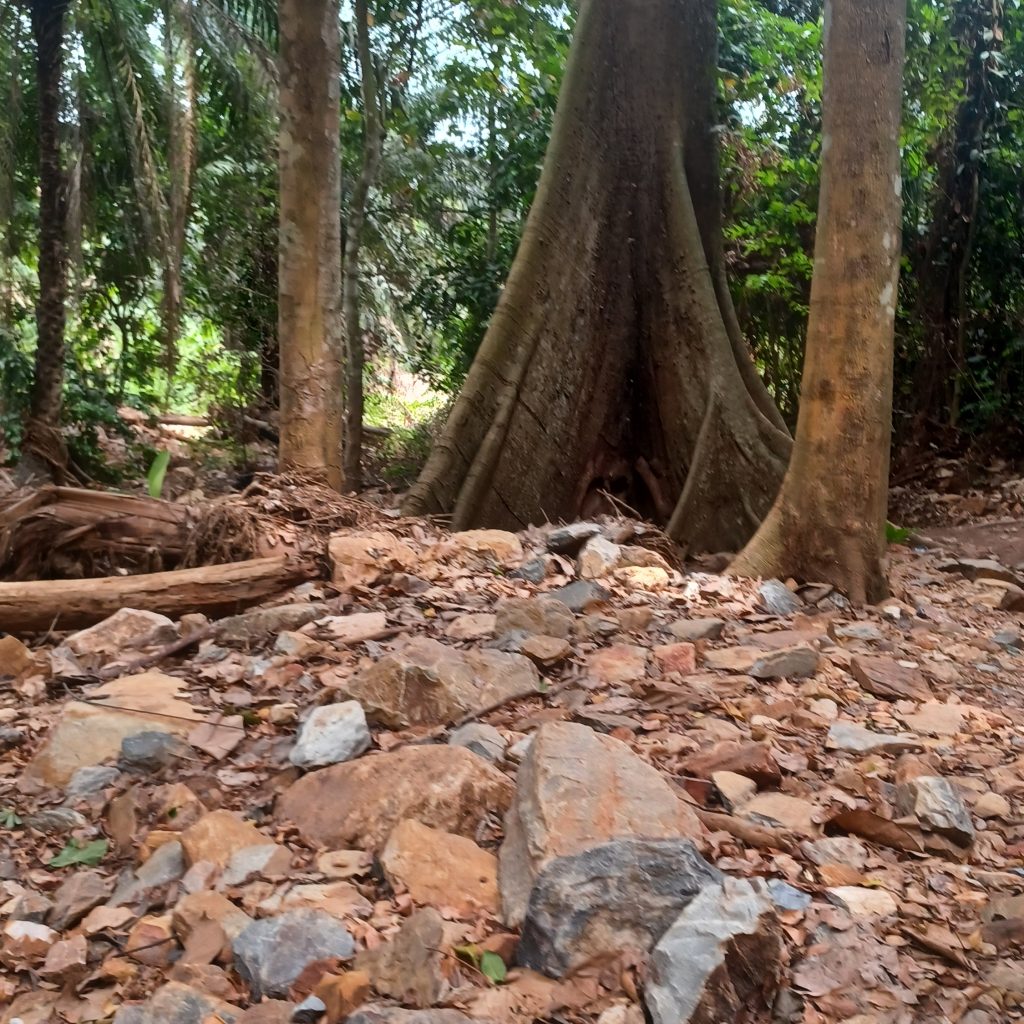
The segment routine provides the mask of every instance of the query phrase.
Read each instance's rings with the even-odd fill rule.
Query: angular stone
[[[248,846],[235,850],[231,855],[222,872],[219,883],[221,887],[241,886],[257,877],[283,879],[288,873],[291,866],[291,853],[286,847],[272,843],[264,842],[263,844]]]
[[[906,725],[918,734],[944,737],[955,736],[964,730],[964,716],[959,706],[937,702],[928,702],[919,706],[917,712],[901,716]]]
[[[348,959],[355,953],[355,945],[348,931],[333,916],[318,910],[297,910],[251,923],[232,943],[236,969],[249,985],[255,1000],[263,996],[286,996],[290,987],[311,962],[330,957]]]
[[[696,648],[692,643],[680,642],[669,645],[662,645],[654,648],[653,656],[662,672],[686,675],[696,671]]]
[[[547,560],[543,558],[535,558],[527,561],[509,573],[509,578],[516,579],[521,579],[534,584],[539,584],[546,578],[548,569]]]
[[[853,639],[868,642],[877,642],[883,640],[883,635],[877,626],[872,623],[851,623],[843,625],[834,625],[829,628],[829,634],[834,639]]]
[[[837,886],[826,889],[829,900],[846,909],[854,918],[888,917],[898,912],[899,904],[893,895],[884,889],[855,886]]]
[[[920,670],[902,665],[891,658],[856,656],[851,659],[850,670],[862,689],[876,697],[888,700],[908,699],[913,700],[926,700],[931,697],[931,692]]]
[[[521,965],[558,978],[570,971],[601,956],[629,952],[647,954],[698,891],[723,876],[706,862],[689,840],[619,838],[576,854],[551,860],[540,873],[530,895],[518,957]]]
[[[442,544],[442,549],[447,553],[453,553],[462,560],[479,561],[489,561],[507,565],[520,563],[524,556],[521,540],[514,534],[499,530],[480,529],[460,532],[452,535]]]
[[[7,635],[0,638],[0,666],[2,666],[2,675],[17,678],[37,672],[37,663],[30,649],[15,637]]]
[[[371,746],[371,738],[363,708],[356,700],[315,707],[306,718],[299,732],[296,743],[289,755],[290,763],[303,768],[321,767],[350,760],[365,752]]]
[[[1014,572],[995,560],[985,559],[957,558],[940,564],[935,567],[941,571],[959,573],[971,581],[982,579],[1000,580],[1018,586],[1024,586],[1024,580]]]
[[[181,842],[189,867],[201,861],[207,861],[222,868],[226,866],[235,852],[246,847],[266,845],[269,841],[267,836],[233,812],[226,810],[217,810],[204,815],[199,821],[181,834]]]
[[[491,650],[461,651],[428,638],[411,639],[400,651],[385,657],[350,681],[346,686],[347,694],[361,703],[370,719],[392,728],[404,728],[414,725],[442,725],[505,699],[536,693],[539,687],[539,675],[533,663],[523,656]]]
[[[595,579],[609,576],[621,563],[622,548],[601,536],[595,536],[586,542],[579,554],[578,561],[578,571],[581,578],[586,579]]]
[[[769,744],[757,742],[725,740],[716,744],[709,750],[692,755],[683,761],[681,766],[685,774],[702,779],[712,779],[717,772],[729,772],[754,780],[758,788],[770,788],[780,785],[782,775]]]
[[[399,570],[410,571],[418,564],[419,558],[412,548],[391,534],[377,531],[340,533],[331,536],[328,546],[328,555],[332,569],[332,583],[341,590],[348,590],[355,586],[366,586],[375,583],[382,575]]]
[[[387,628],[387,618],[385,612],[369,612],[338,616],[330,616],[315,620],[316,635],[324,639],[328,639],[338,644],[355,645],[372,638]]]
[[[430,908],[413,913],[391,941],[374,949],[361,952],[355,960],[355,968],[368,973],[375,991],[405,1004],[422,1008],[438,1002],[446,986],[441,967],[446,948],[444,922],[437,910]]]
[[[179,738],[165,731],[150,730],[125,737],[122,741],[119,761],[119,765],[126,770],[154,774],[168,767],[175,761],[188,756],[191,752],[189,746]]]
[[[123,608],[95,625],[75,633],[65,640],[65,644],[86,666],[93,667],[99,661],[135,645],[145,638],[155,645],[167,644],[177,638],[177,632],[174,622],[166,616],[149,611]]]
[[[578,522],[554,530],[548,535],[546,543],[548,550],[554,553],[574,556],[587,541],[601,533],[601,525],[591,522]]]
[[[788,616],[794,614],[803,607],[803,602],[781,581],[777,579],[769,579],[761,583],[758,588],[761,599],[762,607],[770,614],[781,616]]]
[[[65,796],[68,801],[74,800],[99,793],[106,788],[115,784],[122,777],[119,769],[113,766],[94,766],[84,766],[75,772],[65,789]]]
[[[656,769],[639,759],[625,744],[579,724],[559,722],[544,724],[535,735],[519,771],[515,801],[506,819],[505,840],[499,853],[499,880],[504,920],[514,926],[522,922],[535,878],[547,863],[555,857],[573,855],[621,836],[670,840],[701,835],[700,823]]]
[[[646,648],[630,645],[618,644],[593,652],[587,656],[587,668],[590,675],[603,683],[612,684],[636,681],[645,677],[648,652]]]
[[[321,654],[324,646],[317,640],[301,632],[293,631],[284,631],[279,633],[275,641],[273,650],[275,654],[280,654],[290,658],[305,660]]]
[[[585,611],[591,606],[608,600],[611,595],[607,589],[598,584],[588,580],[577,580],[569,584],[550,592],[549,596],[561,602],[573,612],[580,613]]]
[[[680,619],[670,625],[669,630],[677,641],[686,642],[696,642],[700,640],[716,640],[720,638],[725,625],[724,620],[712,618],[704,618],[702,619]]]
[[[458,914],[471,914],[480,909],[494,915],[498,910],[497,857],[479,847],[470,839],[434,829],[410,819],[402,821],[392,832],[380,856],[380,864],[391,887],[403,886],[416,903],[454,909]]]
[[[80,870],[69,876],[57,891],[54,897],[54,904],[48,916],[47,923],[57,931],[63,931],[74,926],[93,909],[108,899],[113,888],[113,879],[97,871]]]
[[[904,733],[894,735],[876,733],[856,723],[845,721],[835,721],[830,725],[826,743],[828,748],[855,753],[899,753],[910,750],[920,749],[921,744],[917,736]]]
[[[806,836],[814,836],[820,832],[820,827],[812,820],[812,816],[819,808],[810,801],[780,793],[762,793],[745,804],[742,810],[742,816],[749,819],[761,820],[771,825],[777,825]]]
[[[768,1019],[782,971],[783,941],[772,903],[762,883],[728,877],[721,885],[708,885],[694,898],[654,948],[650,964],[650,976],[642,996],[653,1024],[714,1024],[718,1022]]]
[[[1005,819],[1009,818],[1012,812],[1011,804],[1004,796],[990,791],[979,796],[972,808],[973,813],[978,817],[984,820],[999,818]]]
[[[975,832],[971,817],[962,799],[948,780],[939,776],[918,776],[897,786],[895,794],[895,809],[899,816],[914,816],[924,827],[944,834],[959,845],[968,846],[974,841]]]
[[[278,819],[293,821],[306,837],[331,849],[355,847],[378,852],[397,823],[406,817],[457,834],[472,836],[489,814],[505,812],[512,798],[512,786],[509,780],[485,761],[464,748],[434,745],[409,747],[312,772],[293,784],[278,801]]]
[[[521,630],[534,635],[541,635],[563,639],[569,636],[573,626],[575,617],[564,603],[554,598],[544,596],[524,599],[506,599],[498,602],[495,609],[495,634],[500,635],[515,630]]]
[[[106,906],[119,907],[140,901],[151,891],[180,880],[185,873],[186,869],[184,854],[181,842],[171,841],[160,846],[145,863],[138,868],[134,875],[119,884]]]
[[[733,810],[742,806],[755,796],[757,789],[757,784],[751,778],[729,771],[716,771],[711,774],[711,780],[723,803],[728,809]]]
[[[254,922],[252,918],[222,894],[211,890],[202,890],[182,896],[174,907],[172,914],[172,926],[175,936],[184,945],[193,932],[205,921],[215,921],[223,930],[228,940],[232,941]]]
[[[799,645],[767,653],[756,659],[748,672],[756,679],[801,678],[812,677],[817,670],[819,659],[818,652],[809,646]]]
[[[567,640],[548,636],[538,635],[528,637],[522,641],[520,652],[539,667],[544,668],[553,666],[565,660],[572,652],[572,648]]]
[[[148,1001],[140,1005],[126,1004],[119,1009],[113,1019],[113,1024],[203,1024],[210,1020],[222,1020],[226,1024],[236,1024],[242,1015],[242,1010],[224,1001],[179,982],[171,981],[159,988]]]
[[[801,849],[812,863],[819,866],[830,864],[841,864],[848,865],[858,871],[866,866],[868,855],[868,848],[857,839],[841,836],[835,836],[806,841],[801,844]]]
[[[484,723],[470,722],[451,733],[448,741],[450,745],[463,747],[491,763],[496,763],[503,758],[507,747],[505,739],[497,729]]]
[[[446,629],[445,634],[448,638],[458,641],[478,640],[493,636],[495,631],[496,617],[495,613],[470,613],[461,615],[452,621]]]
[[[90,703],[74,702],[67,704],[44,745],[27,769],[29,775],[50,785],[65,786],[79,768],[98,764],[118,757],[125,737],[148,731],[162,731],[184,736],[202,719],[193,706],[178,696],[187,684],[182,680],[153,671],[120,679],[97,688],[90,693]],[[102,706],[106,700],[112,707]]]
[[[294,1003],[278,1000],[269,1000],[251,1007],[238,1018],[236,1024],[289,1024],[297,1020],[293,1015]]]

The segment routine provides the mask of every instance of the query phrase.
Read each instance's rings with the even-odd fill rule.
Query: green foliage
[[[152,463],[147,474],[147,490],[151,498],[160,498],[162,493],[164,481],[170,461],[170,451],[162,450],[157,454]]]
[[[105,857],[109,848],[109,841],[105,839],[97,839],[83,845],[72,838],[60,852],[47,863],[50,868],[59,868],[71,866],[85,866],[92,867],[98,865]]]
[[[454,951],[457,957],[475,968],[494,985],[500,984],[506,980],[508,972],[505,963],[499,955],[493,952],[482,950],[476,945],[468,944],[456,947]]]

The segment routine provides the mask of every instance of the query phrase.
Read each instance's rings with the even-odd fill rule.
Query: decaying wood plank
[[[287,556],[281,556],[144,575],[0,584],[0,631],[18,633],[79,628],[94,624],[123,607],[159,612],[173,617],[188,612],[202,612],[213,617],[232,614],[319,574],[313,563]]]

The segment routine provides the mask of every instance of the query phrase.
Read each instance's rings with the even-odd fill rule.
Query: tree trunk
[[[377,79],[369,38],[369,16],[367,0],[355,0],[354,15],[357,53],[361,74],[364,131],[362,165],[354,187],[348,212],[343,277],[343,302],[346,344],[345,463],[345,483],[348,490],[357,491],[362,488],[362,465],[364,397],[363,376],[365,361],[361,317],[360,286],[360,253],[369,193],[377,177],[382,155],[383,128]]]
[[[60,116],[64,26],[70,0],[32,0],[31,17],[36,48],[39,115],[38,129],[40,182],[37,335],[34,379],[19,476],[23,481],[38,475],[60,481],[68,460],[61,433],[65,346],[66,250],[65,227],[66,195],[60,145]]]
[[[900,254],[901,181],[899,144],[905,35],[906,0],[827,0],[825,12],[825,66],[822,179],[803,386],[793,457],[776,502],[755,537],[732,566],[737,575],[790,576],[835,584],[858,602],[880,600],[887,592],[883,565],[892,408],[893,337]]]
[[[280,42],[280,130],[279,153],[280,189],[279,332],[280,362],[280,470],[324,473],[331,487],[342,488],[342,417],[343,395],[342,325],[339,310],[341,278],[339,135],[340,107],[339,76],[340,48],[338,0],[282,0],[279,6]]]
[[[583,0],[542,178],[516,259],[492,322],[447,425],[405,507],[412,513],[452,512],[455,529],[480,524],[517,528],[542,519],[570,518],[594,508],[594,494],[607,490],[643,513],[669,519],[672,536],[689,548],[736,548],[748,538],[775,495],[792,445],[734,327],[721,263],[718,188],[713,120],[716,24],[714,0]]]

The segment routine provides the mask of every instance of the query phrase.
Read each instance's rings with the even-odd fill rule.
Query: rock
[[[402,885],[416,903],[454,909],[458,914],[469,915],[482,908],[492,915],[498,911],[497,857],[479,847],[471,839],[434,829],[413,820],[403,820],[393,830],[380,856],[380,862],[385,876],[394,889]]]
[[[830,901],[844,908],[855,918],[887,917],[896,914],[899,909],[899,904],[893,895],[886,890],[879,888],[870,888],[858,886],[838,886],[828,888],[826,892]]]
[[[19,640],[12,636],[6,635],[0,638],[0,663],[3,667],[3,675],[12,677],[16,679],[34,673],[38,671],[36,660],[30,649]]]
[[[595,579],[609,576],[621,563],[622,549],[617,545],[600,536],[595,536],[586,542],[580,552],[577,563],[579,576],[584,579]]]
[[[547,563],[545,559],[541,558],[535,558],[524,563],[519,567],[509,573],[509,577],[515,579],[521,579],[534,584],[539,584],[547,577]]]
[[[585,542],[600,534],[602,529],[599,524],[591,522],[578,522],[554,530],[548,535],[546,543],[548,550],[554,553],[572,556],[576,555]]]
[[[868,642],[878,642],[883,639],[883,635],[876,625],[864,622],[830,626],[829,634],[834,639],[853,639]]]
[[[914,816],[926,828],[942,833],[961,846],[969,846],[974,840],[975,831],[971,818],[963,801],[952,785],[944,778],[937,776],[919,776],[897,785],[894,798],[896,811],[899,816]]]
[[[279,819],[292,820],[306,837],[331,849],[355,846],[375,853],[382,847],[391,831],[402,819],[411,818],[430,826],[471,837],[489,814],[505,812],[512,799],[512,786],[508,779],[481,758],[460,746],[413,746],[312,772],[293,784],[280,798],[277,810]]]
[[[54,896],[54,903],[47,920],[48,925],[58,931],[64,931],[74,926],[93,909],[108,899],[113,888],[113,880],[97,871],[79,870],[69,876],[62,884]]]
[[[251,917],[235,905],[222,894],[211,890],[203,890],[185,895],[179,899],[172,912],[172,929],[178,940],[184,945],[195,930],[205,921],[213,921],[222,928],[228,941],[233,941],[254,921]]]
[[[700,824],[657,770],[641,760],[624,743],[578,724],[560,722],[544,724],[537,732],[520,767],[515,801],[506,818],[505,839],[499,854],[499,880],[504,921],[516,927],[523,920],[535,878],[552,858],[576,854],[615,838],[676,839],[701,835]]]
[[[522,563],[524,555],[522,545],[517,535],[505,531],[480,529],[454,533],[442,546],[444,554],[453,553],[463,561],[480,562],[495,562],[506,565]]]
[[[293,1003],[279,1000],[269,1000],[262,1003],[252,1006],[239,1017],[236,1024],[290,1024],[294,1020],[298,1020],[293,1015]]]
[[[65,789],[65,798],[70,801],[97,794],[116,783],[122,777],[119,769],[113,766],[86,766],[79,769],[74,773]]]
[[[317,636],[337,644],[352,646],[372,639],[387,628],[387,615],[383,612],[366,612],[340,616],[328,616],[314,620]]]
[[[155,730],[185,736],[202,719],[193,707],[178,695],[187,686],[183,680],[152,671],[143,674],[122,678],[99,687],[90,694],[90,703],[74,702],[67,704],[44,745],[27,769],[28,775],[49,785],[65,786],[80,767],[96,765],[118,757],[124,737]],[[112,707],[103,707],[103,701],[109,701]]]
[[[485,1022],[469,1017],[458,1011],[450,1009],[430,1009],[416,1010],[378,1004],[365,1004],[345,1019],[345,1024],[475,1024],[485,1024]]]
[[[124,1004],[113,1017],[113,1024],[205,1024],[210,1020],[222,1020],[226,1024],[237,1024],[243,1011],[224,1001],[179,982],[171,981],[159,988],[146,1003],[140,1005]]]
[[[857,656],[851,659],[850,670],[862,689],[876,697],[888,700],[908,699],[913,700],[926,700],[931,697],[931,692],[920,669],[905,666],[890,658]]]
[[[563,602],[551,597],[537,597],[524,599],[506,599],[498,602],[495,608],[495,633],[499,636],[510,631],[521,630],[533,635],[540,635],[562,639],[568,637],[572,629],[575,617]]]
[[[381,576],[396,571],[410,571],[418,564],[419,559],[415,551],[392,534],[384,532],[367,531],[354,533],[350,532],[336,534],[331,537],[328,546],[328,554],[332,569],[332,582],[339,590],[348,590],[356,586],[367,586],[377,582]]]
[[[801,912],[807,909],[813,901],[810,895],[779,879],[768,879],[767,884],[767,892],[777,910],[784,911],[796,911]]]
[[[810,801],[780,793],[769,792],[758,795],[744,805],[742,809],[742,817],[763,822],[769,825],[779,826],[806,836],[814,836],[820,832],[820,827],[813,820],[813,815],[820,809]]]
[[[52,912],[53,904],[48,898],[34,890],[29,889],[23,892],[16,900],[10,912],[10,920],[29,922],[41,925]]]
[[[675,639],[682,642],[696,642],[702,640],[716,640],[720,638],[725,625],[724,620],[712,618],[704,618],[702,619],[681,619],[669,625],[669,630]]]
[[[974,814],[984,820],[999,818],[1005,819],[1009,818],[1012,812],[1012,807],[1006,798],[994,792],[988,791],[977,798],[972,809]]]
[[[160,846],[145,863],[138,868],[133,876],[118,885],[107,904],[110,907],[119,907],[141,901],[149,891],[180,881],[186,870],[183,848],[180,842],[172,841]]]
[[[806,841],[801,844],[801,849],[811,862],[819,866],[827,864],[845,864],[859,871],[866,866],[868,855],[868,848],[856,838],[837,836]]]
[[[356,700],[314,708],[304,721],[298,735],[296,743],[288,756],[291,763],[302,768],[320,767],[348,761],[365,752],[371,746],[371,738],[363,708]]]
[[[148,731],[125,737],[122,741],[119,762],[122,769],[154,774],[170,766],[174,761],[188,756],[190,752],[188,745],[172,734],[161,731]]]
[[[266,845],[269,839],[250,823],[229,810],[219,810],[208,813],[181,834],[180,840],[189,866],[201,861],[209,862],[222,868],[226,866],[235,852],[248,847]]]
[[[5,727],[0,727],[0,753],[6,752],[22,745],[28,737],[26,732],[20,729]]]
[[[62,835],[87,825],[88,821],[82,814],[75,810],[66,806],[47,808],[26,816],[23,822],[27,827],[47,835]]]
[[[606,601],[611,596],[610,591],[598,584],[588,580],[577,580],[569,584],[550,592],[549,596],[566,605],[573,613],[583,613],[593,605]]]
[[[653,620],[653,609],[646,605],[617,609],[614,615],[618,621],[620,630],[625,633],[641,633],[647,630]]]
[[[855,753],[899,753],[910,750],[920,749],[921,744],[918,738],[911,734],[902,733],[894,735],[876,733],[856,723],[844,721],[834,721],[829,728],[826,745],[830,749],[840,750]]]
[[[760,742],[725,740],[715,744],[711,749],[691,756],[683,761],[681,767],[685,774],[701,779],[713,779],[716,772],[727,772],[753,779],[758,788],[773,788],[781,783],[782,775],[769,744]]]
[[[428,1007],[438,1002],[447,985],[441,970],[446,947],[444,921],[436,910],[430,908],[417,911],[411,915],[391,941],[374,949],[361,952],[355,960],[355,968],[369,974],[375,992],[414,1007]]]
[[[997,561],[989,559],[958,558],[938,564],[936,567],[939,571],[959,573],[971,581],[982,579],[1000,580],[1018,586],[1024,586],[1024,581],[1014,572],[1008,569]]]
[[[726,878],[721,885],[708,885],[694,898],[654,948],[650,964],[650,976],[644,990],[644,1001],[653,1024],[716,1024],[720,1021],[768,1019],[781,972],[783,942],[770,899],[762,885],[745,879]]]
[[[167,644],[177,638],[177,632],[174,622],[166,616],[149,611],[123,608],[95,625],[75,633],[65,640],[65,644],[79,659],[83,666],[95,667],[105,658],[137,645],[141,640],[146,639],[153,645]]]
[[[761,583],[758,588],[762,606],[770,615],[787,616],[794,614],[803,607],[802,601],[781,581],[777,579],[769,579]]]
[[[666,673],[675,673],[686,675],[696,671],[696,649],[693,643],[685,642],[680,642],[669,645],[662,645],[654,648],[653,653],[654,658],[661,670]]]
[[[992,635],[992,640],[999,646],[1007,650],[1014,648],[1019,649],[1024,643],[1020,629],[1016,627],[1007,627]]]
[[[530,895],[518,956],[521,965],[558,978],[597,957],[625,952],[647,953],[689,902],[707,884],[721,880],[721,874],[707,863],[690,840],[618,838],[580,853],[551,860],[540,873]]]
[[[349,959],[354,954],[355,945],[350,935],[337,919],[320,910],[295,910],[277,916],[253,922],[232,941],[235,965],[240,975],[250,986],[254,1000],[264,996],[286,996],[290,987],[311,962],[330,957]]]
[[[125,941],[128,956],[140,963],[150,967],[168,967],[176,951],[169,916],[146,915],[137,920],[130,930]]]
[[[540,680],[536,667],[525,657],[493,650],[461,651],[428,638],[411,639],[401,650],[386,656],[351,680],[346,687],[347,693],[364,707],[370,720],[394,728],[406,728],[413,725],[441,725],[461,718],[501,700],[537,693]]]
[[[234,851],[224,867],[219,884],[223,887],[241,886],[257,877],[284,878],[289,872],[291,865],[291,853],[286,847],[266,841],[262,844],[243,847]]]
[[[273,649],[274,653],[284,655],[290,658],[301,660],[307,660],[321,654],[324,646],[317,640],[301,632],[293,631],[283,631],[277,635]]]
[[[918,734],[945,737],[957,735],[963,731],[964,723],[963,713],[958,706],[939,702],[930,702],[920,705],[916,713],[901,715],[906,725]]]
[[[520,652],[540,668],[547,668],[555,665],[565,660],[572,652],[572,647],[567,640],[548,636],[538,635],[526,637],[521,644]]]
[[[646,648],[631,645],[618,644],[595,651],[587,656],[586,661],[589,674],[600,682],[612,684],[636,681],[645,677],[648,652]]]
[[[819,659],[818,652],[804,644],[769,652],[756,659],[748,673],[756,679],[796,678],[806,678],[814,675],[817,670]]]
[[[757,783],[750,778],[730,771],[716,771],[711,774],[711,780],[726,807],[731,810],[741,807],[757,793]]]
[[[496,763],[504,757],[507,744],[501,733],[494,727],[484,723],[470,722],[451,733],[448,741],[450,745],[463,747],[489,762]]]
[[[458,641],[468,641],[482,639],[493,636],[495,631],[496,617],[495,613],[467,613],[459,616],[450,623],[446,629],[445,634],[448,638]]]

